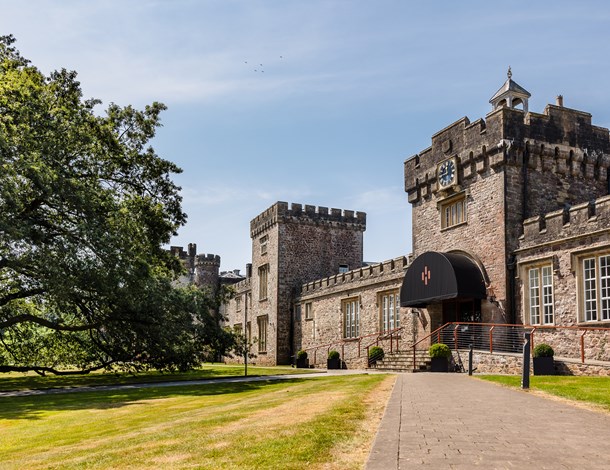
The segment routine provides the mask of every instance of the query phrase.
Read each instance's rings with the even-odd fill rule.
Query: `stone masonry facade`
[[[528,92],[512,81],[512,74],[491,101],[493,110],[484,118],[471,122],[466,116],[431,136],[431,146],[403,162],[405,191],[412,208],[413,253],[371,265],[363,264],[363,233],[366,228],[366,213],[278,202],[251,220],[252,263],[247,266],[246,276],[234,285],[235,296],[224,308],[226,323],[251,339],[256,364],[291,364],[298,349],[308,351],[310,365],[324,366],[329,350],[338,350],[346,367],[365,367],[367,347],[378,343],[388,350],[406,350],[416,343],[426,349],[435,338],[428,335],[448,321],[470,321],[493,324],[517,324],[534,328],[536,342],[548,342],[564,360],[565,373],[603,372],[610,357],[610,301],[610,135],[608,129],[593,125],[588,113],[564,107],[562,96],[540,114],[528,110]],[[410,267],[433,252],[450,260],[463,259],[474,268],[483,286],[482,292],[466,292],[459,278],[456,292],[415,301],[402,299]],[[519,359],[498,353],[490,358],[482,352],[477,358],[482,370],[509,370]],[[444,272],[416,272],[409,282],[433,283],[460,270],[453,264]],[[190,270],[203,278],[215,261],[207,256],[190,261]],[[584,351],[589,364],[577,361]]]

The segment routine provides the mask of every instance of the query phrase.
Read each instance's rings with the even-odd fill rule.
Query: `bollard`
[[[471,343],[469,346],[469,354],[468,359],[469,357],[468,371],[468,375],[471,376],[472,376],[473,370],[473,346]]]
[[[530,348],[531,332],[524,332],[525,343],[523,346],[523,368],[521,386],[522,389],[529,389],[529,383],[530,361]]]

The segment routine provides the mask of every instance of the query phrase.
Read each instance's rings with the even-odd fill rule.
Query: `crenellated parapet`
[[[351,210],[343,210],[334,208],[318,207],[311,205],[304,205],[296,203],[289,204],[281,201],[276,203],[253,219],[250,224],[251,232],[251,237],[255,237],[269,228],[278,223],[285,223],[316,224],[314,225],[326,224],[337,227],[347,228],[362,231],[366,230],[366,213],[362,212],[355,212]]]
[[[208,254],[198,254],[195,258],[195,265],[204,265],[209,266],[220,267],[221,259],[220,255]]]
[[[310,282],[302,285],[301,290],[301,296],[306,296],[312,294],[319,294],[327,290],[337,287],[342,287],[349,288],[350,285],[355,285],[364,281],[372,281],[381,282],[386,279],[392,279],[403,276],[411,261],[410,257],[403,256],[379,263],[366,266],[344,273],[339,273],[335,275]]]
[[[561,106],[547,105],[543,114],[533,113],[511,108],[500,108],[488,114],[485,120],[480,119],[472,123],[465,117],[433,135],[432,146],[405,161],[405,190],[411,203],[427,198],[439,189],[437,178],[437,168],[439,163],[449,158],[456,157],[460,182],[464,184],[489,171],[499,171],[504,166],[525,166],[531,171],[550,172],[560,177],[567,177],[602,182],[607,181],[610,167],[610,134],[607,128],[591,125],[591,114]]]
[[[542,244],[555,242],[570,238],[589,235],[601,231],[610,231],[610,195],[592,201],[576,205],[525,220],[523,227],[523,234],[520,239],[520,249],[527,248]]]

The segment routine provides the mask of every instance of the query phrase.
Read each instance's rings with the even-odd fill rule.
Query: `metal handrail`
[[[465,322],[450,322],[443,325],[419,340],[412,345],[414,364],[417,349],[417,345],[427,340],[441,342],[441,336],[446,331],[453,336],[452,341],[455,349],[459,349],[459,345],[458,337],[460,327],[467,327],[474,326],[482,328],[489,327],[488,337],[489,347],[489,351],[492,355],[497,346],[494,342],[494,334],[496,330],[507,332],[502,328],[513,329],[517,328],[527,332],[528,330],[531,335],[530,345],[533,352],[534,346],[534,339],[535,333],[547,332],[554,331],[554,332],[567,331],[581,332],[579,339],[580,345],[580,359],[583,364],[585,361],[585,335],[590,332],[595,332],[610,333],[610,328],[606,327],[584,326],[539,325],[507,324],[487,323]],[[449,333],[451,325],[454,329]],[[508,346],[514,347],[514,344]],[[504,347],[508,347],[505,343]]]
[[[399,352],[399,341],[400,337],[397,333],[403,331],[404,327],[399,327],[385,332],[379,333],[375,341],[369,344],[365,347],[366,351],[367,363],[369,367],[371,364],[369,354],[370,347],[374,345],[379,346],[379,341],[383,341],[389,338],[390,340],[390,353],[394,353],[393,348],[394,335],[396,334],[396,352]]]

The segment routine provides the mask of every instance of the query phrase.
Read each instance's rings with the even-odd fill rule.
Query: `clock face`
[[[440,165],[439,172],[439,182],[441,186],[447,186],[453,182],[454,180],[456,168],[455,169],[455,164],[453,160],[447,160]]]

